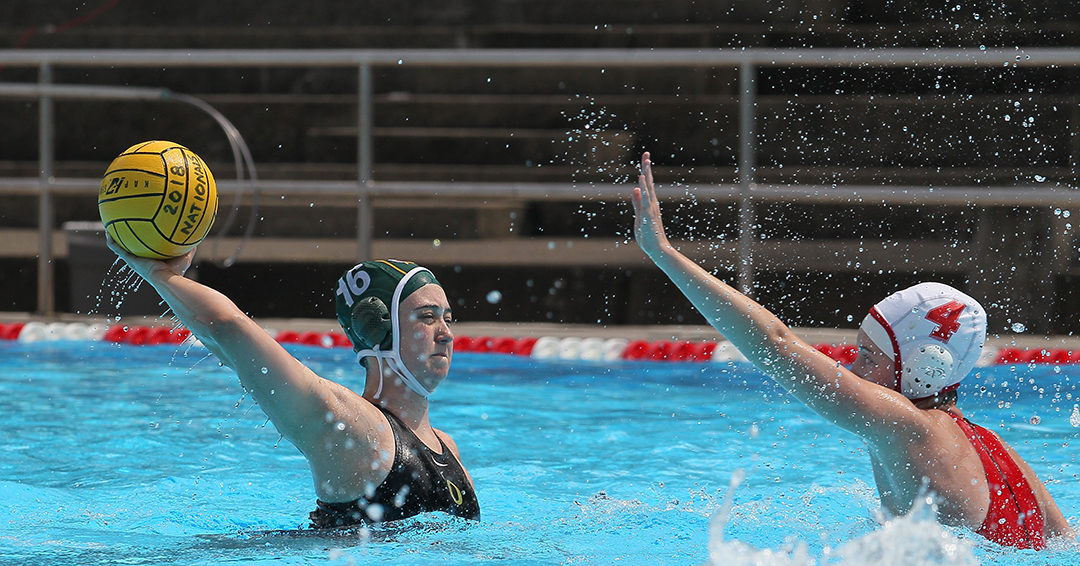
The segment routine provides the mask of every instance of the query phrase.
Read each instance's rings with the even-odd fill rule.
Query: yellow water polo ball
[[[166,141],[149,141],[132,146],[119,155],[109,166],[100,185],[98,206],[101,219],[111,237],[125,250],[137,256],[156,259],[166,259],[182,255],[198,245],[206,236],[216,217],[218,201],[214,177],[205,162],[195,153],[181,145]]]

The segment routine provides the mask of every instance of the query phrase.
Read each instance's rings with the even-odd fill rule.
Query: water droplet
[[[497,290],[492,290],[486,295],[486,299],[488,303],[492,304],[496,304],[501,302],[502,296],[501,292]]]
[[[1026,326],[1022,323],[1018,322],[1014,322],[1010,327],[1012,331],[1018,333],[1022,333],[1026,330]]]
[[[1033,415],[1029,420],[1030,424],[1034,425],[1038,425],[1041,421],[1041,417],[1037,415]]]
[[[365,509],[365,513],[376,523],[381,521],[384,515],[384,507],[380,504],[375,503],[368,505]]]
[[[261,371],[262,374],[268,374],[268,368],[266,367],[262,367],[260,371]]]
[[[1069,424],[1075,428],[1080,428],[1080,405],[1074,405],[1072,412],[1069,418]]]

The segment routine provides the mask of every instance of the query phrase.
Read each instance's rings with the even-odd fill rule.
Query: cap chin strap
[[[875,309],[871,309],[862,322],[860,328],[866,335],[869,340],[891,360],[896,360],[896,349],[897,345],[895,340],[886,326],[887,322],[883,322],[883,318]]]
[[[381,397],[384,382],[384,378],[382,369],[384,360],[391,371],[411,390],[422,397],[427,397],[431,394],[409,371],[393,352],[379,350],[378,344],[373,349],[359,351],[356,356],[357,362],[362,366],[364,357],[374,357],[377,364],[379,380],[377,389],[374,396],[377,400]]]
[[[381,351],[378,344],[371,349],[358,351],[356,355],[357,360],[362,366],[364,357],[374,357],[378,366],[379,376],[379,384],[375,395],[376,399],[381,397],[383,382],[382,361],[386,361],[387,367],[411,390],[422,397],[428,397],[431,393],[408,369],[400,358],[400,330],[398,322],[399,318],[399,306],[402,294],[407,282],[416,274],[422,271],[427,271],[425,267],[416,267],[411,270],[398,282],[393,295],[391,309],[392,341],[392,351]]]
[[[872,307],[861,325],[863,331],[873,344],[887,356],[893,363],[893,368],[895,379],[892,389],[902,394],[901,383],[903,365],[901,360],[899,343],[891,327],[888,322],[876,307]]]

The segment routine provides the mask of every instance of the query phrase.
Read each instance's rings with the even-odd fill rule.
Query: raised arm
[[[665,235],[652,176],[650,155],[646,152],[642,158],[639,185],[632,191],[635,214],[635,238],[641,248],[671,280],[715,329],[727,339],[750,361],[799,399],[827,419],[844,428],[865,437],[881,440],[896,433],[896,426],[906,424],[919,428],[925,419],[914,406],[898,393],[860,378],[802,340],[771,312],[750,298],[713,276],[673,247]]]
[[[167,261],[140,258],[127,253],[110,239],[109,245],[136,273],[153,286],[183,324],[218,358],[237,373],[244,388],[249,391],[280,432],[303,451],[306,444],[322,431],[315,429],[326,424],[325,416],[342,387],[321,378],[297,360],[223,294],[184,276],[193,259],[194,251]]]

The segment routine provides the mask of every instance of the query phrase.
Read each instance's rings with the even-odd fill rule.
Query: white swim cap
[[[945,284],[931,282],[919,284],[892,294],[871,308],[860,328],[874,344],[893,360],[897,378],[894,389],[910,399],[917,400],[932,397],[944,390],[956,387],[974,367],[982,352],[987,326],[985,311],[975,299]]]

